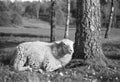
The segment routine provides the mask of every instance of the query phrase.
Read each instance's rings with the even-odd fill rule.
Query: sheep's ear
[[[64,45],[66,45],[62,42],[58,42],[60,43],[56,42],[53,44],[58,48]]]
[[[60,45],[65,46],[65,43],[64,42],[60,42]]]

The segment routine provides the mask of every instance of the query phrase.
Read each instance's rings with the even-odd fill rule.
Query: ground
[[[108,70],[108,68],[91,67],[87,65],[81,60],[72,60],[71,63],[64,68],[57,70],[54,72],[45,73],[41,74],[36,72],[32,72],[28,71],[20,72],[13,70],[13,67],[9,65],[9,60],[7,59],[10,59],[12,54],[14,53],[14,47],[20,43],[26,41],[33,41],[38,40],[45,41],[49,41],[50,33],[50,28],[49,24],[43,21],[32,20],[24,19],[24,24],[23,26],[9,27],[0,27],[0,61],[1,59],[0,66],[0,82],[120,82],[120,71],[119,73],[120,67],[120,29],[112,29],[109,39],[102,39],[102,48],[105,55],[107,57],[111,60],[112,60],[115,66],[110,66]],[[58,40],[63,38],[64,31],[64,27],[57,26],[56,34],[57,38],[56,39]],[[75,28],[71,28],[70,31],[70,39],[74,41],[74,38]],[[102,29],[102,36],[103,37],[105,29]],[[3,60],[5,61],[2,61]]]

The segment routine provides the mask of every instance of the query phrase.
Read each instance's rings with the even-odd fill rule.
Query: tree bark
[[[114,10],[113,0],[111,0],[111,9],[109,19],[109,25],[106,29],[104,38],[108,38],[110,33],[113,22]]]
[[[55,41],[55,33],[56,23],[55,10],[55,4],[56,0],[51,0],[51,32],[50,36],[51,34],[50,39],[51,42]]]
[[[82,59],[86,60],[89,64],[95,65],[106,66],[106,58],[103,53],[102,50],[100,42],[100,36],[101,30],[100,32],[101,24],[101,18],[100,5],[100,1],[98,0],[77,0],[77,20],[76,25],[75,42],[75,52],[73,56],[73,58]]]
[[[67,11],[66,22],[65,31],[64,38],[68,38],[69,36],[69,29],[70,17],[70,0],[67,0]]]

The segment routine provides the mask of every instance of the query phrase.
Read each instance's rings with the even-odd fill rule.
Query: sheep
[[[26,42],[19,44],[16,48],[15,53],[13,57],[13,60],[11,61],[13,64],[14,69],[19,71],[23,71],[27,70],[34,71],[34,70],[42,72],[43,70],[47,72],[50,72],[63,67],[64,66],[69,63],[72,58],[72,55],[74,51],[73,46],[74,42],[68,39],[62,39],[62,40],[49,43],[47,42],[36,41],[32,42]]]

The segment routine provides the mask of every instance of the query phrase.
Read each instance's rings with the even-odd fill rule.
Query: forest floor
[[[112,29],[109,39],[104,39],[102,38],[102,48],[104,53],[106,57],[113,61],[114,65],[115,65],[114,67],[104,68],[95,68],[84,64],[82,60],[81,61],[76,60],[72,60],[69,65],[64,68],[62,68],[53,72],[45,73],[47,72],[42,73],[26,71],[22,72],[20,72],[13,70],[13,67],[9,65],[9,60],[8,60],[14,52],[14,47],[18,45],[19,43],[27,41],[33,41],[38,40],[45,41],[49,41],[50,34],[49,29],[50,31],[49,24],[39,21],[41,22],[35,23],[31,25],[31,22],[27,22],[26,25],[18,27],[1,27],[0,30],[0,61],[1,59],[0,66],[0,82],[120,82],[120,41],[120,29]],[[64,28],[57,27],[56,32],[57,40],[62,39],[64,34]],[[71,28],[73,29],[70,29],[70,39],[74,41],[75,28]],[[102,36],[103,38],[104,33],[104,29],[102,29]],[[30,20],[28,21],[32,21],[32,22],[34,21]],[[41,24],[37,25],[39,23]],[[41,26],[43,27],[38,27]],[[77,61],[77,63],[75,62]],[[34,28],[35,27],[37,28]]]

